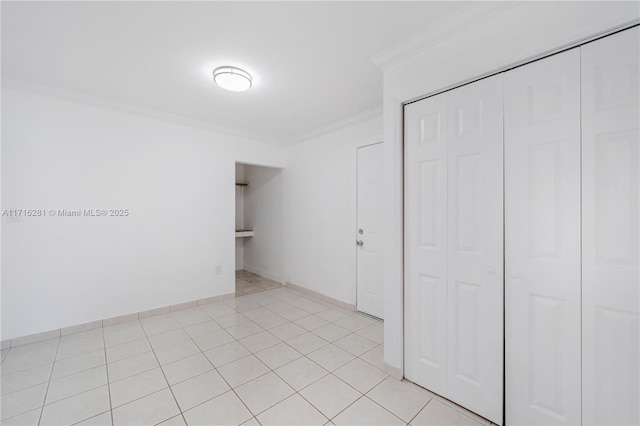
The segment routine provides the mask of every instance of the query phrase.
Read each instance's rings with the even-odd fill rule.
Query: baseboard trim
[[[176,311],[227,300],[235,297],[235,292],[229,293],[177,304],[152,309],[90,322],[75,325],[41,332],[25,336],[21,336],[0,341],[0,349],[5,349],[50,339],[112,325],[129,321],[141,319]]]
[[[331,297],[323,294],[289,282],[285,282],[284,285],[294,290],[299,291],[306,294],[334,304],[341,308],[346,309],[352,311],[356,311],[356,306]]]

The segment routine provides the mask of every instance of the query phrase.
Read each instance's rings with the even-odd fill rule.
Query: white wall
[[[235,206],[235,229],[244,229],[244,193],[245,187],[240,186],[236,186],[235,191],[235,197],[236,201]],[[241,270],[244,268],[244,238],[236,238],[235,243],[235,270]],[[236,182],[245,182],[244,164],[236,164]]]
[[[2,88],[2,209],[129,209],[129,217],[35,217],[13,222],[2,219],[2,340],[10,338],[227,293],[234,292],[234,196],[235,162],[258,162],[281,167],[286,165],[286,150],[243,138],[218,134],[203,129],[71,101]],[[221,266],[221,275],[216,275],[216,266]]]
[[[244,269],[279,282],[283,282],[283,237],[282,233],[283,209],[282,169],[245,165],[245,181],[249,183],[245,190],[244,223],[245,227],[254,231],[254,237],[244,238]]]
[[[290,154],[290,165],[283,171],[285,196],[284,220],[286,281],[326,295],[347,303],[355,304],[356,282],[356,248],[355,243],[356,211],[356,148],[360,145],[382,141],[382,117],[378,112],[365,119],[292,146]]]
[[[385,70],[384,75],[385,196],[389,201],[385,212],[386,234],[384,274],[385,292],[385,363],[401,371],[403,367],[403,240],[402,181],[403,177],[402,140],[402,103],[525,61],[639,18],[639,4],[635,2],[522,2],[515,6],[502,10],[499,14],[465,24],[464,31],[459,31],[445,41],[433,30],[434,40],[430,47]],[[455,22],[441,26],[447,31]]]

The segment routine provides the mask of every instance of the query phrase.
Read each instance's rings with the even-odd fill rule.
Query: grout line
[[[112,402],[110,384],[109,373],[107,353],[107,349],[106,342],[103,329],[101,327],[101,330],[103,345],[105,364],[108,391],[109,399],[109,411],[111,419],[111,424],[114,425],[113,412],[113,406]]]
[[[47,386],[44,397],[42,401],[42,405],[40,413],[38,420],[38,425],[42,422],[42,417],[48,394],[50,383],[51,385],[53,371],[55,367],[56,359],[60,344],[60,338],[58,338],[58,342],[57,343],[52,365],[51,364],[51,369],[49,377],[49,381],[47,382]]]

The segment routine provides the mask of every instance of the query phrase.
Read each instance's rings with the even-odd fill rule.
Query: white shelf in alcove
[[[250,237],[254,236],[254,231],[252,230],[242,230],[240,231],[236,231],[235,234],[236,238],[239,238]]]

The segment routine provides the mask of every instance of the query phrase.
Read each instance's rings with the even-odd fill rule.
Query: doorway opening
[[[282,169],[250,164],[236,163],[235,205],[236,209],[235,224],[236,295],[243,295],[279,287],[283,281],[283,261],[282,220],[283,214],[282,201]]]

